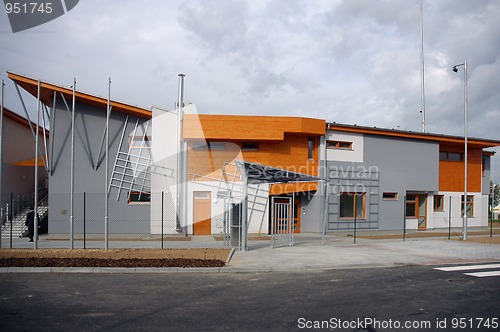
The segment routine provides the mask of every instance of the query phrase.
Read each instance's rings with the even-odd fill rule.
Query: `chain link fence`
[[[207,215],[206,220],[200,221],[209,225],[208,234],[196,234],[196,228],[192,222],[186,223],[177,219],[175,205],[170,196],[164,193],[138,194],[131,195],[124,193],[118,196],[110,194],[108,201],[108,214],[106,219],[105,193],[75,193],[71,203],[71,195],[67,193],[47,195],[45,211],[39,206],[39,229],[38,248],[71,248],[80,249],[149,248],[153,249],[168,248],[221,248],[230,246],[227,222],[227,213],[222,213],[215,215]],[[4,218],[5,223],[2,227],[2,248],[30,248],[34,245],[28,241],[29,229],[26,214],[33,205],[31,200],[28,208],[19,212]],[[189,205],[188,219],[192,221],[192,201]]]

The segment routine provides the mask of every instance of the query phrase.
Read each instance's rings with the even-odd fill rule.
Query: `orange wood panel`
[[[189,173],[199,175],[206,176],[205,180],[215,179],[219,179],[221,175],[221,170],[225,162],[231,162],[235,160],[243,160],[269,166],[285,169],[294,172],[316,176],[318,173],[318,138],[315,138],[315,148],[313,152],[313,159],[308,159],[308,140],[309,136],[301,135],[286,134],[284,140],[276,142],[262,141],[253,140],[259,143],[259,151],[240,151],[241,142],[225,142],[225,150],[192,150],[194,141],[188,143],[188,155]],[[204,178],[197,178],[198,182]],[[227,180],[231,182],[232,178]]]
[[[236,140],[279,141],[284,139],[285,133],[306,134],[314,136],[324,135],[326,126],[325,120],[293,117],[261,116],[216,115],[202,114],[186,114],[184,124],[184,138],[189,139],[228,140]]]
[[[450,191],[459,192],[464,191],[464,161],[452,161],[440,160],[439,165],[439,191]],[[483,153],[481,149],[473,149],[468,151],[468,186],[467,190],[473,192],[480,192],[482,188],[482,157]],[[461,151],[447,146],[446,151],[452,151],[463,152],[463,147]]]

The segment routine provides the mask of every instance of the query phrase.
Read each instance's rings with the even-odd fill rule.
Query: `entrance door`
[[[293,214],[292,218],[293,224],[293,233],[300,233],[301,217],[301,204],[300,199],[296,198],[293,201]],[[274,197],[274,203],[290,204],[291,197]],[[278,217],[278,215],[275,210],[275,218],[274,222],[275,226],[275,229],[283,229],[283,226],[278,226],[281,222]],[[272,211],[270,214],[270,220],[269,225],[268,234],[271,234],[271,228],[273,224],[271,220]],[[271,207],[272,210],[272,204]]]
[[[406,214],[407,218],[416,218],[418,222],[418,230],[427,230],[427,220],[426,216],[427,206],[427,194],[407,194],[406,199]]]
[[[427,195],[417,195],[417,204],[418,208],[417,210],[418,226],[418,230],[426,230],[427,228],[427,220],[426,216],[427,206]]]
[[[193,231],[193,235],[211,235],[211,192],[203,191],[197,191],[193,193]]]
[[[293,211],[294,209],[293,222],[293,227],[294,233],[300,233],[301,213],[301,203],[300,198],[297,198],[297,196],[294,200],[294,204]]]

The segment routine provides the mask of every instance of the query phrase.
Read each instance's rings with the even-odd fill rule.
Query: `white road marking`
[[[448,271],[463,271],[472,270],[489,269],[493,269],[500,268],[500,264],[483,264],[481,265],[465,265],[447,267],[435,268],[433,269],[437,270],[450,272]]]
[[[463,273],[466,275],[477,277],[485,277],[500,276],[500,271],[487,271],[483,272],[467,273]]]

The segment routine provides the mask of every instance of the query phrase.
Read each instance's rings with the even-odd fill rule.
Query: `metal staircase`
[[[28,228],[26,225],[26,221],[27,215],[30,210],[30,206],[24,206],[20,200],[15,200],[11,203],[7,204],[5,208],[2,209],[2,239],[17,238],[22,237],[22,236]],[[38,204],[37,209],[40,221],[48,214],[48,196],[45,196]],[[9,216],[12,211],[12,220],[10,220]]]

